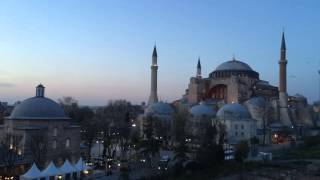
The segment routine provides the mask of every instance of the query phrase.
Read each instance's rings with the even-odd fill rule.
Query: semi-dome
[[[148,106],[145,111],[146,114],[161,115],[172,115],[174,113],[174,109],[172,108],[170,104],[162,102],[156,102],[158,103],[153,103]]]
[[[225,62],[221,64],[215,69],[216,71],[229,70],[238,70],[253,71],[251,67],[247,64],[243,62],[236,60],[232,60]]]
[[[223,106],[223,107],[219,109],[217,113],[217,117],[221,119],[227,118],[238,119],[246,119],[251,118],[250,114],[246,108],[240,104],[236,103],[232,103],[234,104],[227,104]]]
[[[206,116],[211,117],[215,115],[217,113],[212,109],[214,108],[211,108],[203,103],[201,103],[198,105],[193,106],[190,110],[191,115],[192,115],[196,117]]]
[[[65,114],[63,109],[54,101],[48,98],[44,97],[44,88],[45,87],[40,84],[37,88],[36,92],[36,96],[25,100],[23,101],[19,104],[15,106],[11,114],[8,118],[11,119],[19,119],[30,120],[35,119],[44,120],[51,119],[60,120],[69,119]]]

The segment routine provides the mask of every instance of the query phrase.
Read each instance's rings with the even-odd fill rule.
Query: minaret
[[[281,48],[280,51],[279,70],[279,93],[280,107],[285,108],[287,108],[288,104],[287,87],[287,83],[286,79],[287,77],[286,68],[287,64],[286,55],[286,48],[284,32],[282,34]]]
[[[202,77],[201,74],[201,69],[200,56],[198,59],[197,68],[197,72],[196,76],[197,78],[201,78]]]
[[[282,34],[282,38],[280,51],[279,70],[279,95],[280,115],[280,121],[285,125],[291,127],[292,125],[291,119],[289,114],[290,114],[288,110],[288,102],[287,87],[287,83],[286,79],[287,77],[286,68],[287,64],[286,55],[286,48],[284,32]]]
[[[41,84],[39,84],[36,88],[36,97],[44,97],[45,89],[45,87]]]
[[[281,48],[281,52],[279,64],[279,89],[280,93],[287,93],[287,84],[286,77],[287,79],[286,72],[286,67],[287,63],[286,56],[286,47],[284,33],[283,31],[282,37]]]
[[[148,104],[156,103],[158,102],[157,89],[157,72],[158,68],[157,61],[157,52],[156,47],[155,45],[153,51],[152,55],[152,59],[151,72],[151,90],[149,99]]]

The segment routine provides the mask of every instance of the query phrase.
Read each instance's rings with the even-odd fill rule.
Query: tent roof
[[[37,164],[33,163],[32,167],[24,174],[20,177],[26,179],[33,179],[41,177],[41,175],[42,175],[40,171],[36,165]]]
[[[64,174],[69,173],[76,172],[78,171],[77,168],[76,168],[67,160],[65,160],[64,164],[59,168],[62,173]]]
[[[53,162],[50,162],[50,163],[45,170],[42,171],[42,176],[44,177],[51,176],[60,175],[61,173],[61,171],[55,166]]]

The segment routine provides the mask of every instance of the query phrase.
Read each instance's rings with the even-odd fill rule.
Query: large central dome
[[[243,62],[236,60],[230,60],[232,61],[228,61],[221,64],[215,69],[216,71],[231,70],[238,70],[253,71],[251,67],[247,64]]]
[[[37,120],[46,120],[50,119],[59,120],[65,120],[70,119],[65,114],[63,109],[57,103],[52,100],[48,98],[44,97],[44,88],[42,85],[38,85],[36,93],[36,96],[25,100],[19,104],[17,105],[16,105],[8,119],[15,119],[32,120],[36,119]]]
[[[252,69],[249,65],[243,62],[233,59],[234,60],[227,61],[219,65],[213,72],[209,74],[209,77],[214,78],[223,78],[233,76],[238,76],[245,77],[247,76],[255,79],[259,79],[259,74]]]

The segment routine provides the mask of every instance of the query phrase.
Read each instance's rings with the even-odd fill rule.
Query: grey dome
[[[50,99],[44,97],[38,96],[37,96],[25,100],[19,104],[15,106],[10,116],[9,115],[9,119],[23,119],[27,120],[32,119],[44,119],[42,120],[50,119],[54,119],[58,120],[69,119],[65,114],[63,109],[57,103]]]
[[[172,115],[174,113],[174,109],[172,108],[170,104],[162,102],[156,102],[158,103],[153,103],[146,108],[145,112],[146,114],[163,115]]]
[[[190,111],[191,114],[196,117],[206,116],[210,117],[214,116],[216,112],[211,108],[203,103],[198,104],[200,105],[196,105],[191,108]]]
[[[221,64],[214,70],[216,71],[233,70],[240,70],[249,71],[253,71],[251,67],[247,64],[243,62],[236,60],[230,60],[232,61],[228,61]]]
[[[232,103],[234,104],[227,104],[223,106],[223,107],[218,110],[217,115],[220,119],[228,118],[235,119],[246,119],[251,118],[250,114],[246,108],[240,104],[236,103]]]

